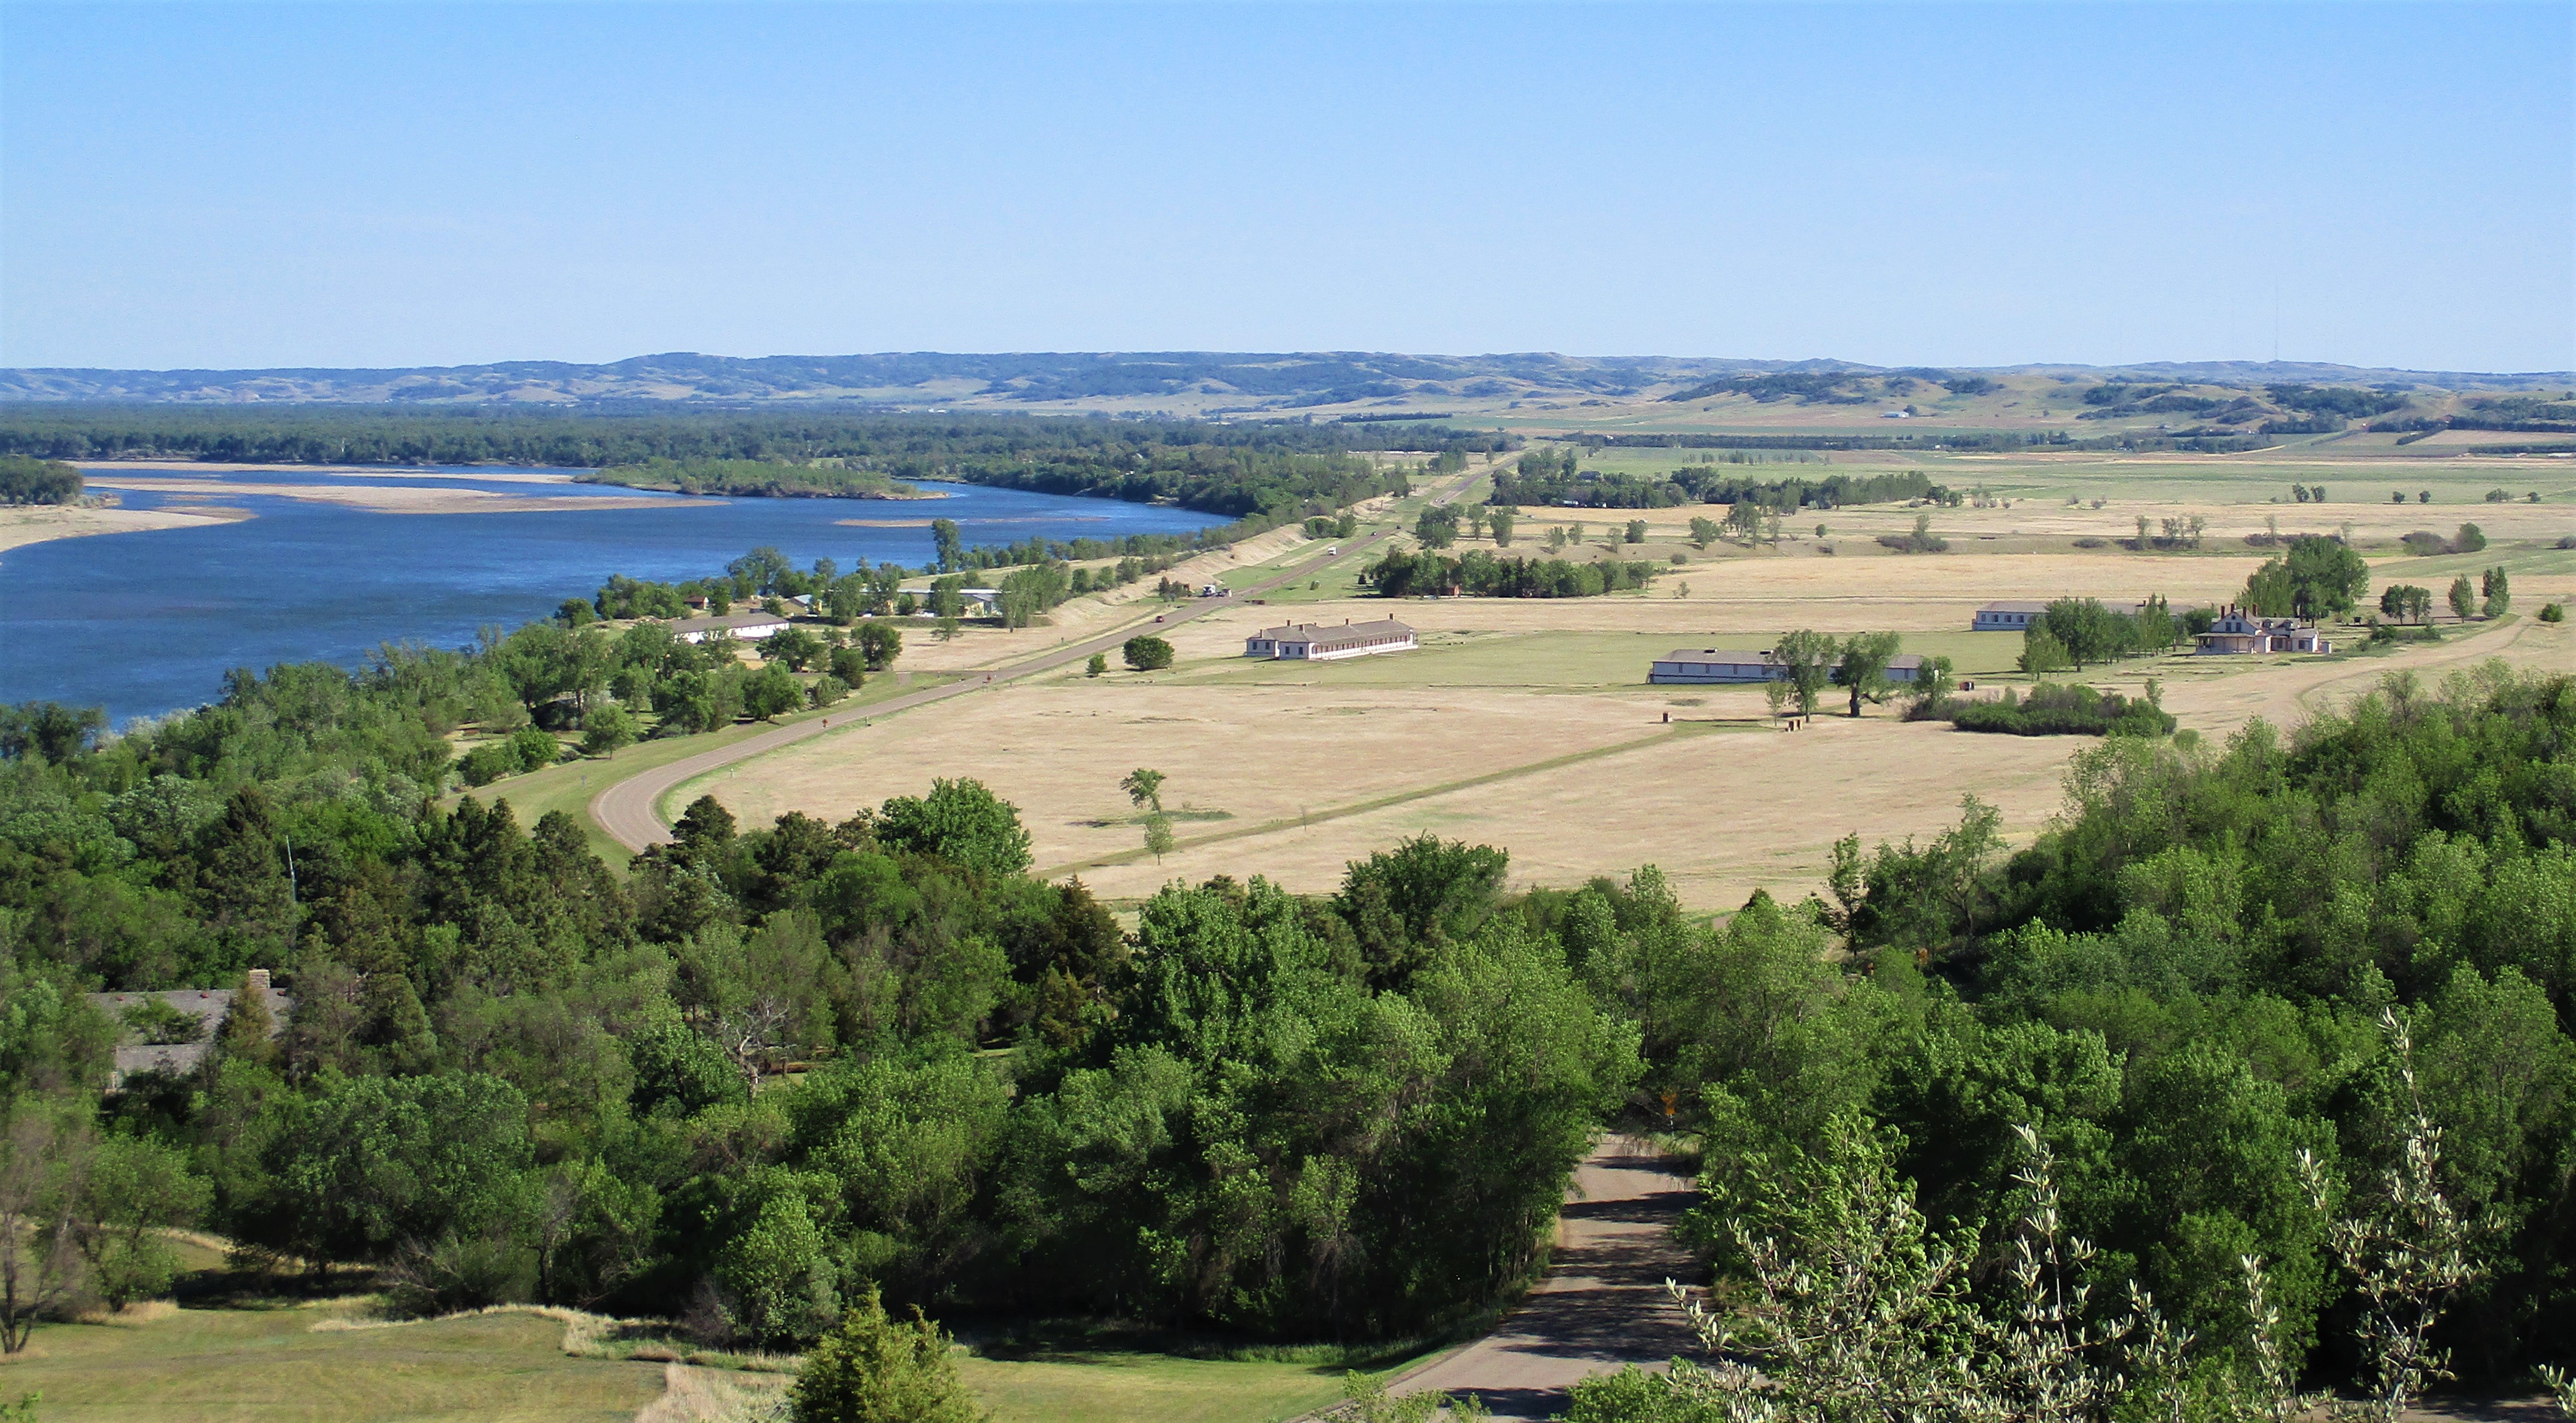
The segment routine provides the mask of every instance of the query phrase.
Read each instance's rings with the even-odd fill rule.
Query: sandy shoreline
[[[208,474],[252,472],[271,473],[303,473],[374,478],[452,479],[523,483],[569,483],[587,469],[566,469],[559,473],[509,469],[485,470],[407,466],[208,462],[176,460],[121,460],[71,462],[91,479],[124,471],[190,472]]]
[[[978,525],[986,524],[1108,522],[1108,515],[1076,516],[1036,516],[972,519]],[[834,521],[838,526],[881,528],[928,528],[938,521],[928,518],[913,519],[843,519]],[[943,494],[928,497],[952,497]]]
[[[193,480],[92,474],[88,480],[92,487],[194,496],[213,500],[231,496],[259,495],[330,503],[393,514],[528,512],[673,507],[669,498],[643,495],[622,496],[528,495],[474,489],[425,487],[414,485],[327,485],[220,483]]]
[[[143,510],[70,506],[0,506],[0,552],[52,540],[106,534],[189,527],[247,517],[247,513],[198,509]]]

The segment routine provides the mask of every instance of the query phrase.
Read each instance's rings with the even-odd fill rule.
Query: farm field
[[[1111,899],[1139,898],[1168,880],[1265,874],[1300,892],[1333,888],[1346,861],[1423,830],[1510,848],[1516,881],[1561,886],[1655,862],[1694,909],[1730,910],[1756,887],[1795,897],[1819,882],[1833,839],[1926,837],[1953,822],[1967,793],[2000,808],[2008,835],[2027,839],[2059,808],[2066,761],[2090,739],[1981,736],[1901,721],[1885,706],[1856,721],[1828,714],[1787,735],[1769,729],[1759,687],[1647,687],[1646,664],[1677,646],[1763,647],[1787,628],[1899,631],[1908,651],[1949,657],[1962,677],[2018,681],[2019,635],[1966,632],[1973,609],[1990,599],[2164,595],[2175,607],[2226,602],[2270,551],[2242,546],[2170,554],[2070,548],[1972,548],[1976,533],[2109,512],[2029,506],[1939,511],[1953,554],[1819,557],[1812,540],[1778,550],[1698,549],[1662,537],[1698,509],[1642,511],[1654,532],[1625,556],[1689,557],[1642,592],[1571,601],[1322,597],[1292,606],[1233,605],[1172,631],[1179,662],[1167,673],[1087,678],[1074,671],[992,691],[935,713],[822,737],[694,781],[666,804],[712,792],[753,825],[791,809],[834,818],[943,776],[977,776],[1023,809],[1040,872],[1077,875]],[[2285,724],[2402,666],[2432,677],[2489,655],[2536,667],[2576,665],[2576,639],[2525,617],[2455,629],[2443,644],[2324,659],[2208,659],[2179,655],[2090,670],[2083,681],[2136,694],[2152,676],[2184,727],[2222,737],[2257,715]],[[2481,507],[2495,545],[2480,555],[2378,559],[2372,587],[2504,565],[2514,572],[2517,610],[2576,595],[2576,554],[2539,541],[2569,515],[2548,504]],[[1246,632],[1281,620],[1366,620],[1394,614],[1423,634],[1422,651],[1319,665],[1248,661],[1238,656]],[[1156,865],[1116,780],[1134,765],[1164,770],[1180,848]],[[1834,510],[1826,520],[1911,526],[1908,510]]]

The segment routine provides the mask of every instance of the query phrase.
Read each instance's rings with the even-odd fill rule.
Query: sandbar
[[[70,505],[62,506],[0,506],[0,551],[57,539],[183,527],[249,516],[244,512],[186,509],[144,510]]]
[[[1089,522],[1108,522],[1107,516],[1076,516],[1033,516],[990,518],[975,518],[970,521],[978,525],[989,524]],[[937,521],[929,519],[843,519],[834,521],[839,526],[882,528],[927,528]],[[944,493],[922,497],[952,497]]]
[[[389,485],[328,485],[216,483],[195,480],[91,474],[88,482],[94,487],[190,495],[206,498],[257,495],[333,503],[385,513],[407,514],[558,511],[675,507],[669,496],[540,496],[472,489]]]
[[[156,459],[99,462],[73,461],[90,478],[134,470],[214,474],[247,472],[317,474],[352,477],[471,480],[518,483],[570,483],[587,469],[567,469],[557,472],[511,469],[441,468],[413,466],[214,462]]]

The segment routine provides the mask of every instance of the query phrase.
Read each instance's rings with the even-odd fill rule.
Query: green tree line
[[[1385,597],[1462,593],[1473,596],[1524,598],[1584,597],[1643,587],[1663,570],[1652,562],[1609,559],[1583,563],[1559,558],[1536,559],[1472,549],[1454,558],[1435,552],[1393,551],[1362,569],[1359,580]]]
[[[59,461],[16,455],[0,456],[0,505],[58,505],[76,502],[82,495],[83,479],[76,467]]]

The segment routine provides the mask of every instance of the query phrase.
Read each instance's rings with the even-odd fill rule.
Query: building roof
[[[2013,612],[2044,613],[2049,605],[2043,601],[2011,600],[1988,602],[1977,609],[1979,613]]]
[[[1656,663],[1686,663],[1768,666],[1777,666],[1773,650],[1730,649],[1708,648],[1704,649],[1677,649],[1658,659]],[[1923,655],[1907,653],[1892,657],[1886,666],[1891,669],[1919,668],[1924,662]]]
[[[1341,625],[1313,624],[1290,624],[1261,629],[1250,635],[1251,639],[1290,642],[1344,641],[1385,636],[1412,636],[1416,631],[1392,616],[1364,623],[1348,622]]]
[[[192,1070],[206,1057],[237,993],[232,989],[181,989],[152,992],[89,993],[87,999],[120,1028],[121,1039],[112,1059],[116,1082],[145,1071],[180,1075]],[[141,1002],[155,998],[197,1020],[196,1040],[184,1043],[148,1044],[135,1040],[134,1030],[123,1024],[122,1013]],[[266,986],[266,971],[255,971],[253,980],[259,984],[271,1016],[270,1035],[282,1034],[292,1010],[292,998]]]
[[[780,625],[789,621],[791,615],[755,611],[675,620],[670,625],[673,631],[679,633],[731,630],[752,626]]]

